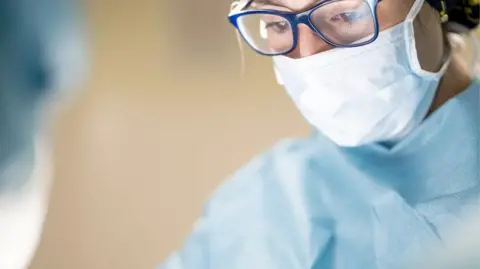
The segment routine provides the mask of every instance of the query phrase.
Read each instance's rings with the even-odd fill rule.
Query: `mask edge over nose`
[[[274,73],[278,84],[283,86],[284,84],[284,83],[279,70],[278,70],[276,66],[274,66]]]

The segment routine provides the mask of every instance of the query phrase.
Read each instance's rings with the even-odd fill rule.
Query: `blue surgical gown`
[[[479,158],[480,82],[476,80],[467,90],[441,107],[407,138],[390,148],[380,145],[372,145],[355,148],[340,148],[318,133],[308,138],[283,141],[239,170],[215,192],[182,249],[174,253],[161,265],[161,269],[385,269],[403,268],[413,256],[422,255],[430,244],[444,244],[443,239],[454,224],[460,223],[467,214],[480,213],[480,162]]]

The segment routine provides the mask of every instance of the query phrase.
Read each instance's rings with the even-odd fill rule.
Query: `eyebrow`
[[[281,0],[254,0],[249,3],[250,4],[256,3],[261,4],[270,4],[274,5],[285,6],[285,3]]]
[[[254,3],[259,4],[267,5],[271,5],[283,7],[291,9],[289,8],[285,2],[286,1],[280,0],[252,0],[247,4],[247,8],[248,7]],[[327,1],[329,0],[309,0],[306,6],[306,8],[310,7],[318,3]]]

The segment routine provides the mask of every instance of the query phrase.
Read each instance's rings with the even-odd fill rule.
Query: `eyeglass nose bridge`
[[[310,10],[297,14],[295,14],[295,20],[298,27],[298,24],[304,24],[308,26],[313,30],[315,30],[315,29],[312,23],[311,25],[310,19],[310,15],[312,11]]]
[[[332,44],[331,43],[320,31],[320,30],[315,27],[311,21],[310,18],[311,14],[317,9],[312,9],[314,10],[308,10],[298,14],[293,14],[291,21],[293,21],[294,25],[293,24],[295,31],[295,39],[297,42],[299,33],[298,31],[298,27],[301,23],[305,25],[325,42],[328,44]]]

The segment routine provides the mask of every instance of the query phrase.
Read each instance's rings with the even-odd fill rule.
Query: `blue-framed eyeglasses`
[[[377,17],[377,4],[382,0],[322,0],[307,10],[299,13],[283,10],[278,10],[272,5],[260,4],[251,0],[239,10],[233,10],[228,16],[229,20],[238,31],[249,46],[260,54],[268,56],[283,55],[292,52],[297,46],[298,42],[299,24],[305,24],[323,40],[331,46],[344,48],[361,46],[371,43],[379,36],[379,25]]]

